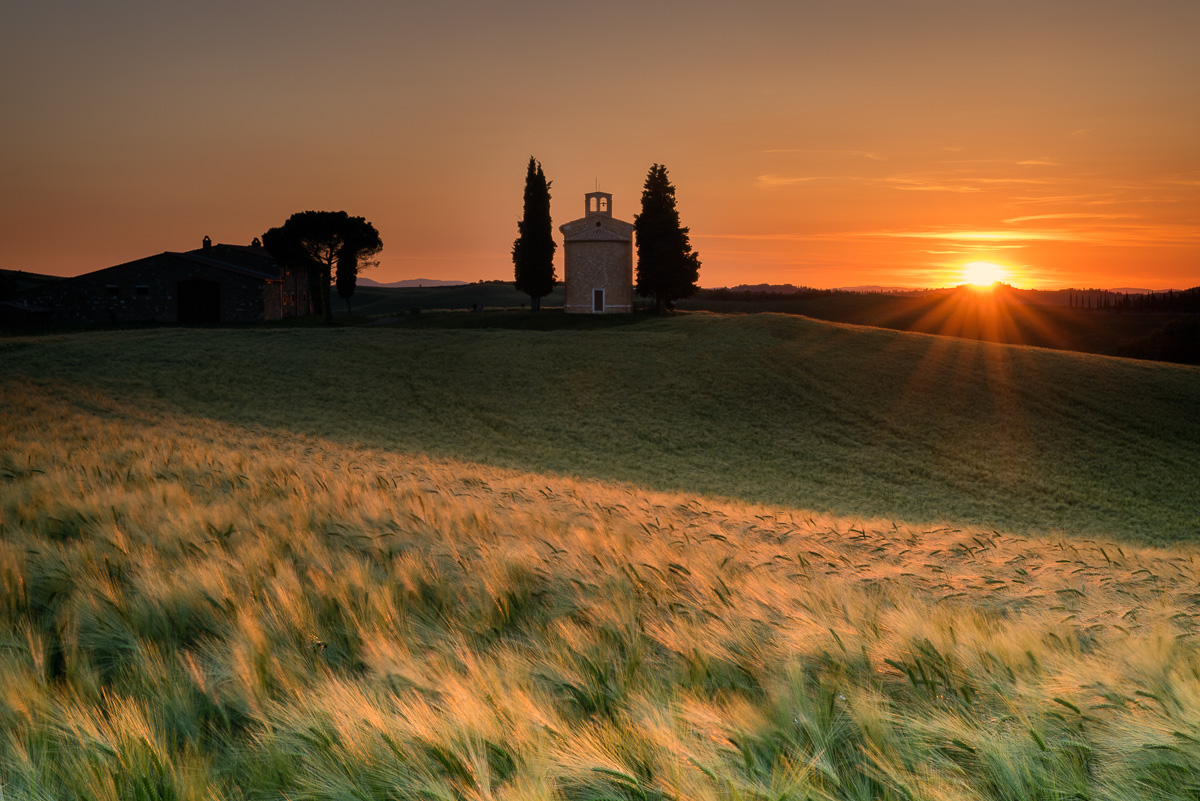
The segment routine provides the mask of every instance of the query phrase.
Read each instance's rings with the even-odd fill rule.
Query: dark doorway
[[[204,279],[195,279],[177,282],[177,318],[179,323],[200,323],[217,322],[220,318],[220,287],[218,282]]]
[[[604,289],[594,289],[593,308],[593,312],[604,312]]]

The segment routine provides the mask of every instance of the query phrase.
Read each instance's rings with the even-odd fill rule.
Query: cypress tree
[[[550,210],[550,182],[546,180],[540,164],[531,156],[529,161],[525,185],[523,218],[518,224],[518,236],[513,245],[514,281],[516,290],[530,295],[532,312],[540,311],[540,299],[550,293],[557,283],[554,269],[553,258],[557,243],[553,240]]]
[[[689,228],[681,226],[675,198],[675,187],[670,183],[666,167],[655,163],[650,169],[644,186],[641,211],[635,218],[638,257],[636,283],[637,293],[644,297],[654,297],[656,312],[665,312],[672,300],[689,297],[696,292],[700,264],[698,253],[692,252],[689,235]]]

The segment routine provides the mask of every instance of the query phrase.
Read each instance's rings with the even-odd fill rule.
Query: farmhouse
[[[213,244],[206,235],[201,248],[184,252],[165,252],[28,290],[20,295],[21,302],[44,309],[50,323],[86,325],[141,322],[192,323],[217,322],[254,322],[311,314],[308,277],[305,271],[282,268],[256,238],[251,245]]]
[[[612,217],[612,194],[599,192],[585,194],[585,216],[559,226],[564,238],[564,279],[565,287],[564,310],[569,313],[627,313],[632,311],[633,279],[633,224]]]

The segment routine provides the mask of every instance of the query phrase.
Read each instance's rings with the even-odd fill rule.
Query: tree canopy
[[[687,228],[679,224],[679,212],[675,207],[675,189],[667,175],[667,168],[660,164],[655,164],[650,167],[642,193],[642,212],[634,218],[634,230],[637,234],[637,293],[643,297],[653,297],[655,310],[664,313],[675,299],[691,297],[697,290],[696,282],[700,276],[700,254],[693,252]]]
[[[518,225],[519,234],[513,245],[514,281],[516,289],[529,295],[531,300],[531,309],[535,312],[540,309],[540,299],[551,292],[557,283],[554,269],[553,258],[557,245],[552,236],[552,224],[550,210],[550,182],[546,180],[540,164],[531,156],[529,161],[525,183],[523,216]]]
[[[327,323],[332,321],[330,290],[335,265],[339,296],[348,300],[355,290],[358,269],[382,249],[382,241],[375,227],[362,217],[351,217],[344,211],[305,211],[293,214],[282,226],[270,229],[262,237],[263,245],[277,261],[286,266],[307,271],[310,276],[316,275],[322,312]]]

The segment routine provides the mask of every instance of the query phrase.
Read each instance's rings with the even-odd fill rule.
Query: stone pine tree
[[[550,293],[557,283],[554,270],[553,257],[557,245],[553,239],[550,209],[550,182],[546,180],[540,164],[531,156],[528,166],[524,192],[524,212],[518,227],[519,234],[513,245],[512,256],[514,267],[515,289],[530,296],[532,311],[539,312],[541,298]]]
[[[378,266],[378,261],[371,258],[379,253],[382,247],[382,241],[376,229],[362,218],[349,218],[343,233],[341,246],[337,254],[335,283],[339,296],[346,302],[348,315],[352,314],[351,299],[356,290],[358,274],[363,270]]]
[[[316,287],[319,292],[321,310],[327,323],[332,323],[332,309],[330,301],[330,289],[336,265],[340,297],[347,298],[352,292],[360,265],[380,252],[382,244],[378,231],[362,217],[351,217],[344,211],[304,211],[292,215],[282,226],[268,230],[262,237],[263,245],[279,263],[299,269],[303,268],[316,277]]]
[[[636,288],[639,295],[654,298],[656,312],[667,312],[673,300],[689,297],[696,292],[700,263],[698,254],[692,251],[689,236],[689,228],[681,226],[679,214],[676,207],[675,188],[670,182],[665,165],[653,164],[648,174],[641,199],[641,213],[635,216],[635,228],[638,257],[636,272]]]

